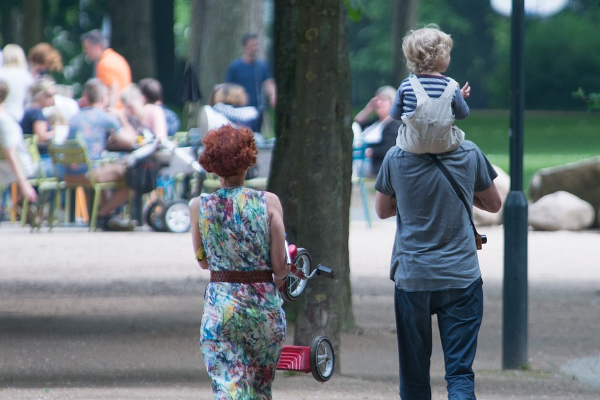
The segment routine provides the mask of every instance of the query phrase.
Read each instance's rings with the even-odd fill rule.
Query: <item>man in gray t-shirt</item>
[[[460,394],[474,400],[474,374],[472,368],[483,310],[482,283],[474,235],[467,210],[446,178],[428,155],[408,153],[395,145],[386,155],[376,182],[376,212],[381,219],[396,216],[397,228],[391,263],[390,277],[395,283],[395,304],[400,366],[400,394],[402,398],[430,398],[429,370],[431,351],[431,314],[437,314],[445,359],[449,398]],[[473,199],[474,206],[490,212],[497,212],[501,206],[501,200],[493,181],[497,174],[481,150],[472,142],[465,140],[459,148],[451,152],[437,155],[456,182],[466,199]]]

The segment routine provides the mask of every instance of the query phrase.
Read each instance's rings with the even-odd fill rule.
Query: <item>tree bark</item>
[[[393,0],[392,5],[392,21],[391,60],[391,82],[395,87],[399,86],[403,79],[407,77],[408,73],[406,66],[406,61],[402,49],[402,40],[409,30],[415,28],[416,16],[418,4],[419,0]]]
[[[242,51],[241,40],[242,36],[247,33],[256,33],[259,37],[259,41],[262,42],[263,32],[263,0],[192,0],[192,38],[190,42],[190,62],[197,67],[198,79],[204,102],[208,102],[208,97],[215,84],[223,82],[226,68],[231,61],[240,56]],[[263,57],[264,53],[259,52],[259,57]]]
[[[23,36],[23,42],[22,46],[26,53],[27,53],[29,49],[42,41],[43,17],[43,1],[39,0],[22,0],[23,26],[22,34]]]
[[[273,156],[269,187],[282,201],[288,241],[309,250],[315,268],[319,262],[333,268],[337,277],[333,280],[318,278],[312,279],[299,301],[294,343],[307,346],[315,336],[324,334],[332,341],[335,350],[339,350],[340,330],[354,325],[351,303],[348,244],[351,183],[352,143],[349,65],[345,26],[345,10],[340,0],[276,0],[275,5],[275,76],[279,90],[275,128],[277,141]]]
[[[173,27],[174,27],[174,0],[152,0],[152,9],[154,47],[156,58],[156,79],[161,82],[163,89],[163,100],[168,103],[177,101],[178,92],[178,88],[175,69],[175,39]]]
[[[112,34],[110,46],[127,60],[130,66],[132,74],[132,78],[134,82],[147,77],[156,77],[156,61],[153,30],[152,5],[152,0],[138,0],[134,1],[112,0],[107,0],[107,7],[112,23]]]
[[[12,43],[22,45],[22,22],[23,18],[20,9],[18,0],[9,0],[0,2],[0,32],[2,35],[3,40],[2,47],[7,44]]]

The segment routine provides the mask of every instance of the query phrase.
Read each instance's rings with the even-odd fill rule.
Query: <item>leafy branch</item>
[[[595,111],[600,110],[600,93],[590,93],[586,95],[583,89],[581,87],[575,92],[573,92],[573,97],[581,99],[587,104],[588,111]]]

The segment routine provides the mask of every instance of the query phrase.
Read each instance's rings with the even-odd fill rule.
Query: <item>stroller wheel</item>
[[[312,375],[317,381],[322,382],[328,381],[331,377],[334,371],[335,359],[333,347],[330,341],[324,336],[319,336],[314,338],[310,346],[309,361]]]
[[[165,203],[159,200],[158,200],[148,205],[144,210],[143,219],[154,231],[163,232],[167,230],[161,218],[165,208]]]
[[[189,231],[191,224],[189,208],[188,202],[184,200],[175,200],[177,201],[168,202],[164,207],[161,218],[164,227],[170,232],[181,233]]]

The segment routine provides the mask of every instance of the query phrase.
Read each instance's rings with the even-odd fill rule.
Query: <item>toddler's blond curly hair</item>
[[[435,71],[438,64],[445,56],[449,54],[453,46],[453,42],[449,35],[445,33],[435,24],[429,24],[422,28],[410,31],[403,39],[402,49],[407,60],[407,67],[410,72],[414,74]]]

